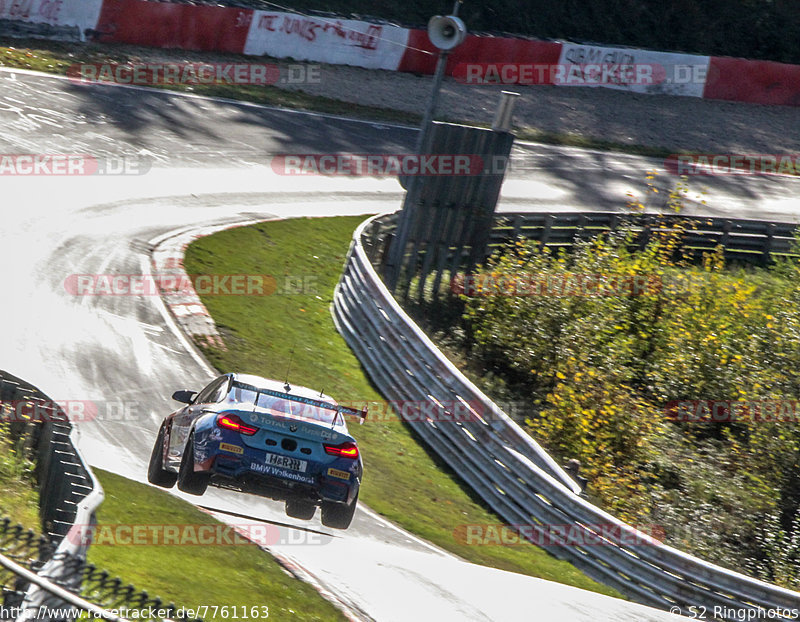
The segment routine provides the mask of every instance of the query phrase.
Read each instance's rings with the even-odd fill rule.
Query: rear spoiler
[[[236,381],[235,384],[239,387],[255,391],[255,392],[305,404],[337,412],[341,415],[346,415],[359,417],[359,424],[363,424],[366,419],[368,412],[367,406],[362,410],[355,409],[348,407],[319,400],[313,399],[278,391],[261,388]]]
[[[359,417],[359,425],[363,425],[363,424],[367,417],[368,409],[365,405],[365,409],[359,410],[342,406],[337,406],[336,409],[340,414],[346,415],[355,416]]]

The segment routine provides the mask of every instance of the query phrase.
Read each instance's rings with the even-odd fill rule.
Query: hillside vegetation
[[[625,229],[576,244],[572,252],[553,252],[535,242],[518,240],[488,262],[463,303],[461,321],[439,330],[437,338],[460,358],[482,388],[500,402],[525,405],[516,414],[532,435],[561,460],[579,459],[592,500],[621,519],[662,531],[667,542],[709,560],[794,589],[800,588],[800,343],[800,261],[786,259],[767,269],[727,265],[720,250],[691,260],[679,250],[685,224],[658,235],[640,252],[633,243],[633,231]]]

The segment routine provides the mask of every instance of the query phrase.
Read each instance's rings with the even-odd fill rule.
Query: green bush
[[[34,473],[34,465],[32,452],[25,444],[25,438],[19,436],[18,424],[3,420],[0,424],[0,517],[6,517],[38,532],[41,528],[38,513],[38,495]]]
[[[464,296],[465,357],[490,393],[532,404],[524,422],[531,434],[560,459],[577,458],[590,482],[590,495],[600,505],[626,521],[662,525],[669,542],[718,562],[794,588],[800,587],[796,564],[800,549],[800,429],[792,414],[786,420],[740,415],[726,421],[688,420],[667,409],[671,402],[693,400],[745,402],[796,400],[800,390],[800,263],[786,260],[769,269],[726,265],[720,248],[693,262],[678,249],[688,224],[679,222],[653,237],[640,251],[629,227],[577,243],[571,252],[553,252],[536,242],[518,240],[490,259],[473,282],[477,295]],[[601,275],[597,286],[584,275]]]

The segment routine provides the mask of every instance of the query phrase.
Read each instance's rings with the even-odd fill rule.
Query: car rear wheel
[[[177,481],[178,489],[186,493],[194,495],[203,495],[207,488],[210,477],[208,473],[200,473],[194,471],[194,437],[192,432],[189,437],[181,461]]]
[[[321,506],[321,521],[324,526],[339,529],[347,529],[351,524],[357,505],[357,495],[350,504],[344,504],[329,502],[323,502]]]
[[[290,517],[304,520],[308,520],[312,519],[316,511],[316,505],[309,502],[297,499],[287,499],[285,503],[285,513]]]
[[[163,449],[165,433],[165,425],[162,423],[156,438],[150,458],[148,469],[148,481],[152,484],[167,488],[173,487],[178,477],[176,473],[168,471],[163,468]]]

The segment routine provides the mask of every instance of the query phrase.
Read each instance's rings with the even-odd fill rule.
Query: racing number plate
[[[307,461],[280,455],[270,453],[266,453],[266,463],[269,465],[276,466],[305,473],[307,468]]]

